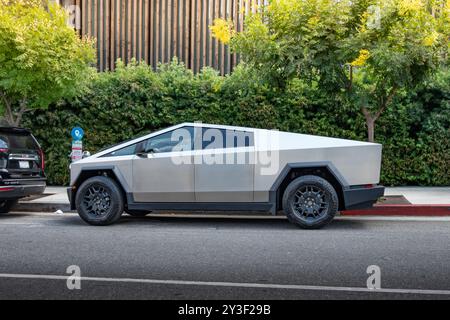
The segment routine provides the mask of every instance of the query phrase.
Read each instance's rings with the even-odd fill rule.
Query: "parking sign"
[[[77,140],[82,140],[82,139],[84,135],[84,130],[80,127],[74,127],[71,131],[71,135],[73,139],[74,140],[79,141]]]

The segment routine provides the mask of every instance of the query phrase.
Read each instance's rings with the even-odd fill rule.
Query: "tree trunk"
[[[0,91],[0,96],[2,99],[3,103],[5,107],[5,113],[4,117],[9,126],[19,126],[21,122],[24,113],[28,110],[27,100],[28,99],[24,98],[20,101],[20,107],[17,113],[16,117],[14,117],[14,114],[12,106],[12,102],[7,96],[4,92]]]
[[[375,121],[376,121],[378,117],[375,115],[371,114],[371,113],[366,107],[362,107],[362,109],[361,110],[364,115],[366,121],[367,133],[368,141],[370,142],[374,142],[374,129]]]
[[[15,121],[14,119],[14,124],[15,126],[19,126],[22,120],[23,115],[27,110],[27,101],[25,98],[21,100],[20,104],[20,108],[18,112]]]
[[[0,91],[0,95],[2,98],[2,99],[5,109],[6,114],[5,115],[5,119],[9,126],[10,125],[14,125],[13,113],[12,112],[11,103],[7,97],[6,94]]]
[[[371,117],[370,118],[366,118],[367,131],[368,137],[368,141],[370,142],[374,142],[374,129],[375,119]]]
[[[392,87],[386,99],[383,99],[379,108],[376,112],[373,113],[369,111],[369,109],[365,106],[362,107],[361,110],[365,118],[366,122],[368,138],[369,143],[370,142],[374,142],[374,128],[375,122],[380,116],[386,108],[391,102],[396,93],[397,89],[396,85],[395,87]]]

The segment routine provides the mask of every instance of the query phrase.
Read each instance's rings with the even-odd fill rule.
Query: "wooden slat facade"
[[[232,19],[237,30],[243,30],[243,18],[246,12],[255,11],[257,7],[263,4],[265,0],[64,0],[59,0],[60,4],[66,7],[70,14],[70,21],[77,29],[81,36],[96,38],[97,60],[97,66],[100,71],[113,70],[115,62],[119,57],[127,64],[133,57],[139,60],[144,60],[152,66],[156,66],[159,62],[168,62],[175,56],[196,73],[204,66],[210,66],[218,70],[223,74],[230,73],[239,60],[235,54],[231,54],[228,46],[222,44],[212,37],[209,27],[216,18]]]

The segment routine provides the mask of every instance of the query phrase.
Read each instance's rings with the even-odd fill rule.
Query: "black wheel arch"
[[[124,200],[126,206],[127,202],[127,193],[124,186],[126,186],[125,179],[118,173],[116,171],[114,166],[110,166],[112,167],[91,168],[82,169],[74,184],[71,187],[72,193],[70,197],[71,206],[71,210],[76,210],[75,200],[77,192],[79,188],[83,183],[83,182],[92,177],[97,176],[104,176],[109,178],[115,181],[118,185],[123,195]]]
[[[338,196],[339,206],[338,210],[342,210],[345,208],[344,189],[348,187],[348,184],[345,179],[331,162],[308,162],[304,163],[289,163],[285,166],[272,186],[270,194],[271,202],[275,203],[277,211],[282,209],[282,198],[285,191],[290,182],[301,176],[308,175],[313,175],[318,176],[328,181],[333,187],[335,189]]]

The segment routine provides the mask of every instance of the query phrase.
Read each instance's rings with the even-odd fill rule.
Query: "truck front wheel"
[[[117,221],[120,217],[124,210],[124,197],[118,184],[113,180],[107,177],[101,176],[96,176],[88,179],[82,183],[76,194],[76,199],[75,197],[77,211],[82,219],[89,224],[94,225],[109,225]]]

